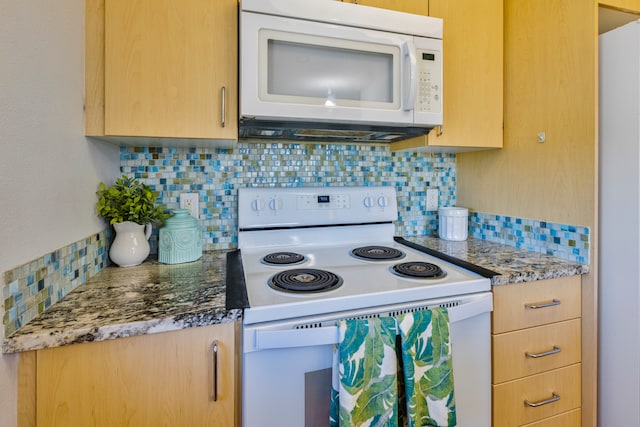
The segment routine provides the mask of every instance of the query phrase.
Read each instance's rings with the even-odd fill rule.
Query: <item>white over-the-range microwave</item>
[[[426,133],[442,123],[442,33],[443,23],[441,19],[331,0],[241,0],[240,8],[240,138],[334,141],[391,142]]]

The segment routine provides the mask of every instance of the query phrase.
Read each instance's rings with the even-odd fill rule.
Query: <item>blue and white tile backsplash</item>
[[[2,295],[4,307],[3,319],[4,333],[7,336],[28,322],[65,296],[69,292],[85,282],[91,277],[107,266],[108,259],[107,254],[109,231],[105,230],[87,238],[53,251],[4,273],[4,281],[5,285],[2,290]]]
[[[589,228],[578,226],[554,223],[543,221],[491,214],[471,212],[469,218],[469,236],[550,255],[584,264],[589,264],[590,234]]]
[[[438,224],[437,211],[426,211],[425,195],[427,188],[439,188],[439,206],[456,206],[456,156],[449,153],[392,153],[386,145],[260,143],[239,142],[234,149],[197,148],[122,147],[120,151],[121,173],[141,179],[157,193],[158,201],[170,209],[179,208],[179,195],[184,192],[199,193],[200,223],[203,234],[204,250],[233,249],[237,244],[237,189],[246,186],[266,187],[295,186],[395,186],[398,197],[399,214],[395,233],[404,236],[436,235]],[[107,265],[107,246],[109,229],[54,251],[4,273],[5,285],[2,290],[4,332],[6,336],[31,320]],[[589,264],[589,228],[475,212],[470,209],[469,236]],[[151,240],[152,252],[157,252],[157,229]]]
[[[144,147],[121,147],[121,173],[138,177],[158,193],[158,200],[169,209],[178,209],[180,192],[198,192],[200,202],[200,222],[205,250],[235,248],[237,241],[236,229],[237,189],[241,187],[356,186],[395,186],[398,195],[399,213],[396,232],[406,236],[428,234],[437,230],[437,211],[426,211],[424,194],[428,188],[439,188],[441,206],[455,206],[456,165],[455,154],[431,153],[418,154],[390,152],[388,145],[257,143],[241,143],[234,149],[196,149]],[[152,252],[157,243],[152,240]]]

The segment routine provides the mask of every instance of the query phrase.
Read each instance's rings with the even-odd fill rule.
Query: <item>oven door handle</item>
[[[493,308],[493,296],[491,292],[487,292],[485,293],[476,295],[473,300],[448,309],[449,318],[449,322],[453,323],[465,320],[483,313],[492,312]]]
[[[339,342],[339,334],[337,326],[329,326],[325,327],[321,327],[305,329],[299,329],[272,331],[255,331],[255,343],[256,349],[261,350],[281,348],[304,347],[320,345],[335,344]]]
[[[336,344],[339,342],[339,333],[337,325],[311,328],[269,331],[270,330],[255,330],[255,346],[256,350],[261,350],[281,348],[306,347],[310,346]],[[462,321],[481,314],[491,312],[493,307],[492,294],[489,292],[477,295],[473,300],[448,309],[450,323]]]

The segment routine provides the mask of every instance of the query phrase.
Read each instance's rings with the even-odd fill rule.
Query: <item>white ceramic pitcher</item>
[[[109,256],[114,263],[121,267],[135,266],[141,264],[148,256],[150,252],[150,247],[148,241],[152,231],[152,224],[142,225],[129,221],[114,224],[116,235],[109,252]]]

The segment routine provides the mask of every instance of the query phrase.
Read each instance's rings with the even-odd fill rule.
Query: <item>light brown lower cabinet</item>
[[[35,361],[35,381],[26,381],[22,378],[24,384],[35,384],[35,403],[30,403],[29,394],[21,390],[20,397],[27,396],[25,405],[35,404],[35,418],[27,420],[22,402],[21,425],[46,426],[120,427],[199,426],[233,427],[239,425],[239,396],[237,351],[239,328],[238,322],[232,322],[209,326],[91,343],[71,345],[36,351],[36,357],[25,357],[24,362]]]
[[[492,337],[493,427],[577,427],[581,425],[581,283],[580,275],[562,278],[494,287],[494,310],[492,314]]]

